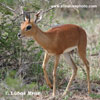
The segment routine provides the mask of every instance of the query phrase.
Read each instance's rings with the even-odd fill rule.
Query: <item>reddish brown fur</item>
[[[66,59],[68,59],[68,63],[72,66],[73,70],[73,72],[66,89],[63,95],[65,95],[68,91],[71,84],[77,73],[77,68],[75,64],[71,58],[70,54],[68,53],[69,52],[65,53],[64,52],[65,50],[70,48],[73,47],[77,46],[78,50],[78,52],[83,61],[86,66],[87,76],[88,89],[88,93],[90,93],[90,72],[88,64],[88,60],[86,58],[86,51],[87,39],[86,32],[80,27],[76,25],[68,24],[56,27],[51,29],[46,32],[44,32],[39,28],[38,27],[33,21],[29,22],[28,18],[24,23],[21,24],[21,37],[32,37],[48,52],[45,52],[44,60],[43,63],[42,68],[43,66],[44,75],[46,82],[49,86],[51,89],[52,87],[52,85],[49,79],[48,80],[48,76],[46,70],[46,65],[49,59],[50,55],[50,54],[54,54],[56,59],[55,60],[54,68],[53,73],[53,96],[55,96],[56,86],[56,71],[60,56],[60,54],[64,53],[63,55],[65,55]],[[31,29],[26,31],[26,27],[29,25],[33,26],[32,27]],[[20,34],[19,35],[20,37]]]
[[[28,23],[28,21],[24,22],[21,26],[22,34],[24,34],[27,38],[27,36],[30,37],[34,37],[35,40],[47,51],[48,51],[48,53],[58,54],[62,54],[63,53],[65,49],[75,46],[79,46],[80,44],[84,45],[84,47],[82,46],[84,48],[86,48],[87,39],[86,38],[86,34],[84,30],[80,27],[76,25],[68,24],[56,27],[55,27],[51,29],[46,32],[41,31],[33,22]],[[28,25],[30,24],[32,25],[32,29],[28,31],[25,31],[26,26]],[[43,39],[42,37],[43,35]],[[80,43],[81,42],[83,43]]]
[[[82,42],[82,45],[86,46],[86,42],[87,38],[86,40],[86,34],[84,30],[80,27],[76,25],[69,24],[65,24],[67,25],[63,25],[58,27],[53,28],[46,32],[46,35],[51,38],[51,45],[50,50],[53,50],[50,52],[58,54],[62,54],[63,53],[65,49],[75,46],[78,46],[80,43],[79,42]],[[81,41],[80,40],[81,36],[83,39]],[[83,40],[83,43],[82,41]]]

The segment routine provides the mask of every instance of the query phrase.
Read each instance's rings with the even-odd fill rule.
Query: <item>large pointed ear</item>
[[[37,12],[34,16],[34,22],[36,23],[40,22],[43,16],[43,10],[41,10]]]
[[[30,22],[30,13],[26,12],[24,12],[24,21],[26,21]]]

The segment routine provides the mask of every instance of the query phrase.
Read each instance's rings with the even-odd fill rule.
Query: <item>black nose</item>
[[[20,34],[19,32],[17,36],[20,38],[21,36],[21,32]]]

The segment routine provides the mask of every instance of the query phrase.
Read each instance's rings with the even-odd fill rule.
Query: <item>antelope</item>
[[[41,13],[39,12],[35,15],[35,19],[33,20],[30,19],[30,15],[27,13],[26,12],[25,18],[23,23],[21,23],[21,30],[19,34],[18,32],[18,37],[22,38],[23,37],[31,37],[37,41],[37,42],[45,51],[45,53],[42,68],[43,68],[44,76],[45,79],[47,84],[50,88],[53,88],[53,97],[55,97],[56,93],[56,72],[59,60],[61,55],[63,55],[66,61],[72,68],[72,75],[65,90],[63,94],[64,97],[67,93],[68,92],[73,80],[75,77],[77,73],[77,67],[74,62],[70,55],[70,53],[73,49],[77,48],[77,52],[79,53],[80,57],[85,65],[86,67],[87,77],[88,93],[90,93],[90,72],[89,63],[86,57],[86,52],[87,40],[87,36],[85,30],[79,26],[71,24],[67,24],[59,26],[52,28],[44,33],[37,25],[37,23],[40,19]],[[53,73],[53,86],[51,83],[48,77],[46,70],[46,66],[48,61],[50,57],[50,56],[54,56],[55,58]]]

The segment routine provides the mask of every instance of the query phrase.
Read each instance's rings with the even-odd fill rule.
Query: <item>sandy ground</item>
[[[88,95],[86,81],[82,82],[84,81],[80,82],[75,82],[75,80],[70,88],[70,90],[68,94],[63,98],[62,99],[62,95],[65,89],[65,87],[66,86],[62,85],[56,89],[56,94],[55,98],[53,98],[52,93],[52,89],[48,90],[48,91],[46,90],[42,92],[38,91],[40,93],[36,94],[32,94],[30,97],[26,97],[26,95],[22,97],[23,96],[11,96],[7,95],[9,96],[0,95],[0,100],[100,100],[100,82],[91,83],[91,93],[92,94]],[[0,93],[1,95],[1,91]]]
[[[94,83],[91,84],[91,88],[92,92],[90,93],[94,94],[92,96],[88,95],[86,84],[82,83],[84,84],[78,84],[80,85],[76,84],[72,85],[72,86],[68,95],[64,96],[66,97],[62,99],[61,96],[62,98],[62,94],[64,90],[65,89],[57,89],[56,91],[56,95],[54,99],[52,96],[52,91],[51,89],[48,93],[44,92],[39,95],[36,96],[35,94],[33,100],[100,100],[100,84]]]

